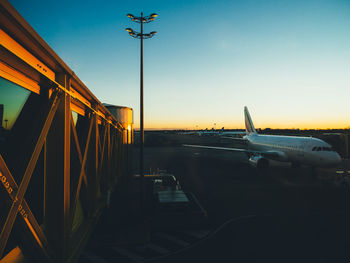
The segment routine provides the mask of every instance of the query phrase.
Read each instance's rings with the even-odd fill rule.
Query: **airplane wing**
[[[221,136],[222,139],[228,139],[238,143],[242,143],[246,144],[247,142],[247,140],[246,139],[233,137],[227,136]]]
[[[220,133],[219,136],[228,136],[229,138],[229,136],[233,137],[233,136],[237,137],[240,136],[242,137],[248,134],[244,132],[245,133]]]
[[[277,158],[281,156],[281,153],[278,151],[261,151],[245,149],[237,148],[231,148],[221,147],[209,146],[195,145],[191,145],[183,144],[183,146],[188,147],[200,148],[209,149],[222,150],[240,152],[245,153],[253,155],[259,155],[263,156],[267,158]]]

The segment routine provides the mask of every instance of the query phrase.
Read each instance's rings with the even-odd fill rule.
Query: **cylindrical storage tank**
[[[124,133],[123,143],[125,144],[129,144],[133,143],[134,134],[133,129],[134,120],[133,115],[133,109],[129,107],[120,106],[108,104],[103,104],[118,121],[120,122],[124,129],[123,133]]]

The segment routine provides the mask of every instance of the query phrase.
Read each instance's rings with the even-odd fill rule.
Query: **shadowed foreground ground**
[[[185,148],[178,144],[145,147],[145,166],[147,170],[166,169],[178,178],[184,190],[194,193],[208,213],[208,227],[210,235],[186,247],[180,247],[160,257],[147,257],[142,261],[161,262],[330,262],[349,262],[350,233],[349,190],[335,187],[333,182],[335,170],[319,170],[316,177],[311,174],[311,170],[307,167],[291,168],[287,165],[275,163],[268,171],[261,173],[249,165],[244,154],[213,151],[202,149]],[[133,262],[117,256],[110,248],[128,238],[140,240],[152,239],[157,230],[140,221],[135,209],[138,198],[138,189],[136,184],[129,189],[123,186],[114,193],[112,207],[104,213],[90,243],[89,251],[99,255],[107,262]],[[134,147],[134,174],[138,169],[138,149]],[[211,138],[195,138],[204,144],[214,142]],[[136,255],[141,249],[130,248]]]

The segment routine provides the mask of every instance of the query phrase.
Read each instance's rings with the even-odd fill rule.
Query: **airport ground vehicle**
[[[341,170],[336,172],[335,186],[350,190],[350,171]]]

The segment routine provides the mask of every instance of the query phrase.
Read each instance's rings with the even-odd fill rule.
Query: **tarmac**
[[[180,142],[188,143],[193,137],[186,135],[177,135],[176,141],[172,135],[164,135],[163,140],[167,141],[172,140],[172,144],[145,144],[145,166],[149,170],[163,169],[175,175],[184,190],[193,193],[207,212],[208,216],[207,225],[196,228],[158,229],[150,224],[151,218],[140,216],[138,183],[122,183],[112,196],[111,207],[105,211],[88,245],[79,262],[214,262],[349,262],[350,232],[349,222],[350,216],[349,202],[350,192],[346,189],[337,187],[335,183],[336,169],[348,169],[350,162],[344,161],[341,167],[333,169],[318,169],[316,177],[309,167],[291,168],[289,164],[275,163],[263,174],[247,163],[247,157],[242,153],[220,152],[203,149],[182,147]],[[212,138],[194,138],[198,144],[219,143]],[[134,173],[137,173],[138,165],[137,161],[138,149],[134,146]]]

